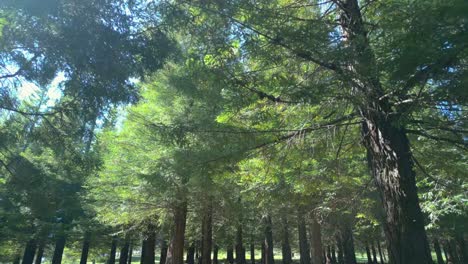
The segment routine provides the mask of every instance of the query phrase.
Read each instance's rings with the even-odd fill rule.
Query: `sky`
[[[59,73],[55,79],[51,83],[47,88],[47,94],[48,100],[45,106],[48,107],[54,106],[57,100],[62,96],[62,92],[60,88],[61,83],[66,80],[64,73]],[[37,85],[31,82],[24,81],[21,87],[18,88],[17,92],[19,100],[26,100],[33,97],[38,96],[38,94],[41,90]]]

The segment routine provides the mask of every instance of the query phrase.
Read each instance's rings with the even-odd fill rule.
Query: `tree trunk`
[[[32,264],[33,262],[37,246],[37,243],[35,239],[32,239],[28,241],[25,248],[22,261],[22,264]]]
[[[213,264],[218,264],[218,252],[219,250],[218,245],[215,244],[213,248]]]
[[[115,238],[113,238],[112,241],[111,245],[111,249],[108,261],[107,263],[110,264],[115,264],[116,250],[117,246],[117,242]]]
[[[235,251],[236,249],[236,263],[239,264],[246,264],[245,252],[243,244],[243,233],[241,224],[240,223],[237,227],[236,242]]]
[[[185,201],[178,205],[174,209],[174,220],[175,224],[174,229],[174,234],[169,247],[166,259],[166,264],[183,264],[183,260],[184,244],[186,223],[187,211],[187,204]]]
[[[142,242],[141,253],[140,260],[140,264],[144,264],[147,257],[146,255],[147,255],[146,251],[147,247],[147,238],[144,238]]]
[[[234,254],[233,249],[231,245],[229,245],[227,249],[227,262],[231,264],[235,263],[234,262]]]
[[[129,251],[130,245],[129,239],[127,238],[123,246],[120,251],[119,264],[127,264],[128,259],[129,255]]]
[[[434,239],[434,250],[436,254],[437,258],[437,264],[445,264],[443,259],[441,250],[440,245],[437,239]]]
[[[265,264],[274,264],[273,239],[272,228],[272,224],[271,217],[268,215],[264,217],[264,224],[265,228],[264,231],[265,239],[264,243],[265,247]]]
[[[261,246],[261,264],[265,264],[266,260],[266,252],[265,243],[266,242],[262,241]]]
[[[66,241],[66,239],[64,235],[59,235],[56,240],[54,252],[52,260],[52,264],[61,264],[63,253]]]
[[[128,256],[128,259],[127,264],[131,264],[132,263],[133,251],[133,246],[131,242],[130,244]]]
[[[321,226],[320,224],[315,217],[316,216],[312,216],[311,221],[311,249],[312,263],[314,264],[319,263],[323,263],[324,261],[323,255],[322,253],[324,249],[323,250],[322,241]]]
[[[20,264],[21,258],[20,254],[17,255],[17,257],[16,255],[13,261],[13,264]]]
[[[161,243],[160,259],[159,264],[165,264],[166,262],[166,253],[167,255],[168,246],[166,240],[163,239]]]
[[[445,260],[448,264],[449,259],[448,257],[447,248],[445,243],[442,243],[442,247],[445,259]]]
[[[381,246],[379,241],[377,241],[377,246],[380,259],[380,263],[383,264],[384,264],[384,257],[382,251]]]
[[[155,257],[156,237],[156,228],[154,225],[150,224],[148,228],[148,231],[146,241],[144,244],[145,248],[144,251],[145,253],[143,261],[143,264],[155,264]]]
[[[186,258],[186,263],[189,264],[194,264],[195,262],[195,247],[193,243],[189,246],[189,247],[187,251]]]
[[[377,256],[375,247],[374,243],[371,243],[371,250],[373,258],[373,263],[378,264],[377,260]]]
[[[355,264],[357,263],[355,253],[354,242],[352,230],[349,222],[345,221],[340,231],[341,239],[343,247],[344,264]]]
[[[367,262],[369,264],[373,264],[373,263],[370,251],[369,246],[370,245],[366,244],[365,249],[366,250]]]
[[[311,264],[310,254],[310,250],[307,238],[307,234],[306,227],[303,210],[299,210],[298,213],[298,220],[297,218],[298,224],[299,248],[300,254],[300,264]]]
[[[286,217],[283,216],[282,221],[282,260],[283,264],[291,264],[292,262],[292,256],[289,238],[288,222],[286,218]]]
[[[45,243],[46,242],[42,241],[39,244],[39,245],[36,256],[35,261],[34,263],[37,264],[41,264],[44,253]]]
[[[376,184],[379,191],[386,216],[384,223],[384,228],[388,243],[390,263],[395,264],[413,263],[428,264],[432,263],[429,246],[424,228],[423,216],[419,204],[415,179],[415,175],[409,143],[404,128],[398,126],[398,117],[389,103],[382,88],[376,68],[375,58],[368,40],[368,36],[359,5],[357,0],[344,0],[340,6],[342,13],[340,23],[346,39],[346,43],[355,56],[349,66],[348,71],[358,79],[353,80],[351,84],[356,92],[355,96],[359,96],[362,102],[357,105],[363,121],[362,129],[364,146],[367,150],[369,164]]]
[[[344,264],[344,260],[343,245],[342,241],[339,235],[337,235],[336,238],[338,250],[338,264]],[[313,264],[315,264],[314,262]]]
[[[250,256],[251,264],[255,264],[255,248],[253,240],[250,245]]]
[[[468,263],[468,255],[466,245],[464,238],[464,234],[463,231],[459,231],[455,236],[457,247],[458,254],[460,258],[460,262],[463,263]]]
[[[331,258],[332,256],[332,262],[333,264],[337,264],[337,260],[335,247],[336,246],[332,245],[332,253]]]
[[[89,251],[90,243],[89,238],[90,237],[86,234],[83,241],[82,250],[80,261],[80,264],[86,264],[87,262]]]
[[[202,250],[201,257],[201,264],[211,264],[212,239],[212,208],[211,201],[210,203],[205,210],[204,215],[202,221],[202,242],[201,246]]]

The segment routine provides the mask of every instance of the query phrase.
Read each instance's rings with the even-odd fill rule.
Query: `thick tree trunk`
[[[52,264],[61,264],[63,253],[65,246],[66,240],[65,236],[61,235],[60,234],[57,238],[55,245],[55,247],[52,260]]]
[[[213,248],[213,264],[218,264],[218,253],[219,249],[218,245],[215,244]]]
[[[204,215],[202,221],[202,230],[201,259],[201,264],[211,264],[212,241],[212,207],[211,203],[210,203],[205,210]]]
[[[299,209],[297,218],[298,224],[299,247],[300,255],[300,264],[309,264],[311,263],[310,254],[310,250],[307,238],[306,223],[305,224],[304,214],[302,210],[300,210]]]
[[[33,262],[37,246],[37,243],[35,239],[32,239],[28,241],[25,248],[22,260],[22,264],[32,264]]]
[[[235,263],[234,262],[234,253],[233,249],[231,245],[229,245],[227,249],[227,262],[231,264]]]
[[[146,239],[144,245],[144,253],[143,264],[155,264],[155,257],[156,237],[156,228],[154,225],[150,224],[148,228],[147,238]]]
[[[371,250],[373,258],[373,263],[378,264],[377,260],[377,256],[375,246],[373,242],[371,245]]]
[[[132,263],[133,251],[133,246],[131,242],[130,244],[128,256],[128,259],[127,264],[131,264]]]
[[[440,245],[437,239],[434,239],[434,250],[436,254],[437,258],[437,264],[445,264],[443,259],[441,250]]]
[[[377,246],[380,259],[380,263],[383,264],[384,264],[384,258],[380,243],[380,241],[377,241]]]
[[[125,242],[120,251],[119,264],[127,264],[128,259],[129,255],[130,243],[128,237]]]
[[[237,227],[236,242],[235,251],[236,249],[236,263],[239,264],[246,264],[245,250],[243,244],[243,232],[241,224],[240,223]]]
[[[194,264],[195,262],[195,246],[193,242],[189,247],[186,254],[186,263],[189,264]]]
[[[250,256],[251,264],[255,264],[255,248],[253,240],[250,245]]]
[[[167,255],[168,246],[166,240],[163,239],[161,243],[160,259],[159,264],[165,264],[166,262],[166,253]]]
[[[264,234],[265,238],[264,242],[265,250],[265,264],[274,264],[273,240],[272,225],[271,217],[268,215],[266,216],[265,216],[263,220],[264,222]]]
[[[324,262],[323,253],[322,255],[323,250],[322,241],[321,226],[320,224],[315,217],[316,216],[312,216],[311,221],[311,249],[312,263],[314,264],[318,263],[322,263]]]
[[[175,224],[174,229],[174,234],[169,247],[166,259],[166,264],[183,264],[183,258],[184,244],[186,223],[187,211],[187,202],[183,202],[174,208],[174,220]]]
[[[140,264],[144,264],[147,257],[146,255],[147,255],[146,251],[147,247],[147,238],[144,238],[142,242],[141,250],[140,263]]]
[[[44,253],[45,245],[45,241],[41,241],[39,244],[37,252],[34,263],[37,264],[41,264]]]
[[[110,253],[109,258],[107,262],[109,264],[115,264],[116,251],[117,247],[117,241],[114,237],[112,240]]]
[[[285,264],[291,264],[292,262],[292,256],[290,244],[289,239],[289,235],[288,222],[285,216],[282,219],[282,263]],[[251,248],[252,250],[252,245]]]
[[[379,191],[386,216],[384,223],[384,228],[388,243],[390,263],[395,264],[413,263],[428,264],[432,263],[429,246],[424,228],[423,216],[419,204],[411,153],[409,143],[404,129],[398,126],[397,116],[385,97],[376,69],[376,62],[367,34],[358,0],[344,0],[340,6],[343,12],[340,23],[345,36],[347,44],[353,54],[353,60],[349,65],[349,71],[357,78],[351,84],[362,102],[358,106],[363,121],[363,128],[364,144],[367,150],[369,163],[376,184]]]
[[[85,235],[83,242],[81,256],[80,260],[80,264],[86,264],[88,259],[89,249],[90,245],[89,236],[87,235]]]

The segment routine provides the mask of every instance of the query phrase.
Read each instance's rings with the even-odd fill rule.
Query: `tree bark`
[[[346,220],[341,228],[340,232],[343,249],[344,263],[347,264],[355,264],[357,263],[355,253],[354,242],[353,235],[351,227],[351,224]]]
[[[213,248],[213,264],[218,264],[218,253],[219,249],[218,245],[215,244]]]
[[[165,264],[166,262],[166,253],[167,255],[168,246],[166,240],[163,239],[161,243],[160,259],[159,264]]]
[[[261,246],[261,263],[264,264],[265,264],[266,260],[266,252],[265,243],[266,242],[262,241]]]
[[[463,263],[468,263],[468,255],[466,245],[464,238],[464,232],[460,230],[455,236],[456,243],[457,247],[458,254],[460,258],[460,262]]]
[[[306,227],[303,210],[299,210],[297,218],[298,224],[299,247],[300,255],[300,264],[311,264],[310,253],[309,244],[308,244]]]
[[[289,234],[288,223],[287,219],[283,215],[282,222],[282,263],[285,264],[291,264],[292,262],[292,256],[290,244],[289,239]],[[252,251],[252,247],[251,245],[251,249]]]
[[[250,256],[251,264],[255,264],[255,248],[253,240],[250,245]]]
[[[371,250],[373,258],[373,263],[378,264],[377,260],[377,256],[375,246],[373,242],[371,244]]]
[[[110,264],[115,264],[116,251],[117,247],[117,242],[115,238],[113,238],[112,241],[111,245],[111,249],[108,261],[107,263]]]
[[[311,221],[311,250],[312,262],[313,264],[318,263],[323,263],[324,261],[323,255],[322,253],[324,249],[323,248],[322,241],[321,226],[319,222],[317,220],[315,216],[312,216]]]
[[[86,233],[83,242],[81,256],[80,260],[80,264],[86,264],[88,259],[89,249],[90,244],[89,237]]]
[[[201,257],[201,264],[211,264],[212,239],[212,208],[211,201],[205,209],[204,215],[202,221],[202,242],[201,246],[202,250]]]
[[[45,243],[46,242],[42,241],[39,244],[39,245],[35,259],[35,264],[41,264],[44,253]]]
[[[426,264],[432,263],[429,246],[424,228],[424,222],[418,198],[411,152],[405,129],[398,125],[399,117],[386,98],[378,76],[375,58],[368,40],[368,36],[359,5],[357,0],[344,0],[340,6],[342,13],[340,23],[346,39],[346,43],[353,55],[353,60],[349,65],[349,74],[356,77],[351,83],[355,92],[354,96],[360,96],[361,102],[357,105],[363,121],[362,131],[364,145],[367,150],[369,165],[379,191],[386,216],[384,223],[385,234],[389,245],[389,261],[393,264],[415,263]]]
[[[130,243],[128,237],[125,242],[120,251],[119,264],[127,264],[128,259],[129,255]]]
[[[377,241],[377,246],[379,254],[380,259],[380,263],[383,264],[384,264],[384,258],[380,243],[381,242]]]
[[[175,206],[174,211],[174,220],[175,224],[174,229],[174,234],[169,247],[166,259],[166,264],[183,264],[183,258],[184,244],[186,223],[187,211],[187,202],[185,201]]]
[[[191,243],[187,251],[186,258],[186,263],[189,264],[194,264],[195,262],[195,247],[193,243]]]
[[[369,264],[373,264],[373,263],[370,251],[369,246],[370,245],[366,244],[365,249],[366,250],[367,262]]]
[[[332,251],[332,256],[331,254],[332,259],[332,263],[335,264],[337,263],[337,260],[335,247],[333,244],[331,249]]]
[[[155,257],[156,237],[156,227],[152,224],[148,225],[147,237],[144,244],[144,253],[143,264],[155,264]]]
[[[233,249],[231,245],[229,245],[227,249],[227,259],[228,263],[233,264],[234,262],[234,254]]]
[[[343,245],[342,241],[339,235],[337,235],[336,238],[338,250],[338,264],[344,264],[344,260]],[[314,262],[313,264],[315,264]]]
[[[133,251],[133,246],[131,242],[130,244],[128,256],[128,259],[127,264],[131,264],[132,263]]]
[[[236,250],[236,263],[239,264],[246,264],[245,249],[244,251],[243,240],[243,233],[242,226],[240,223],[237,227],[236,244],[235,248]]]
[[[147,255],[146,251],[147,247],[147,238],[144,238],[142,242],[141,250],[140,263],[140,264],[144,264],[146,260],[147,256],[145,255]]]
[[[52,260],[52,264],[61,264],[63,253],[66,241],[66,239],[64,235],[59,235],[56,240],[54,252]]]
[[[437,263],[440,264],[445,264],[443,259],[441,250],[440,245],[437,239],[434,239],[434,250],[436,254],[437,258]]]
[[[264,242],[265,248],[265,264],[274,264],[274,256],[273,247],[274,249],[273,243],[272,224],[271,217],[268,215],[264,217],[264,228],[265,226],[264,232],[265,238]]]
[[[35,253],[36,253],[37,243],[35,239],[30,239],[27,243],[25,248],[23,256],[22,261],[23,264],[32,264],[34,259]]]

